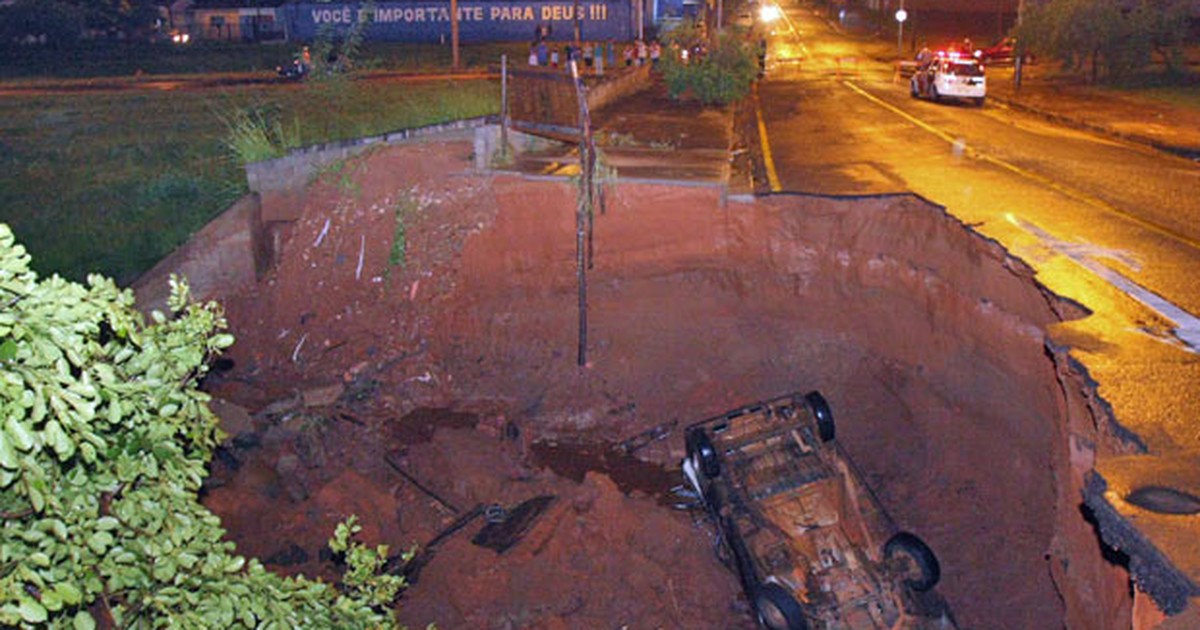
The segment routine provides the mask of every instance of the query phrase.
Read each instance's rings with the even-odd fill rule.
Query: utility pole
[[[581,45],[582,36],[581,17],[581,0],[575,0],[574,3],[573,13],[574,21],[574,44],[577,50]]]
[[[1013,76],[1014,90],[1019,91],[1022,82],[1024,50],[1019,39],[1013,47],[1014,61],[1014,71]],[[1018,5],[1018,11],[1016,21],[1018,28],[1021,24],[1025,7],[1025,0],[1019,0]]]
[[[637,9],[636,13],[637,21],[637,38],[644,41],[644,0],[634,0]]]
[[[457,70],[460,66],[459,35],[459,27],[458,4],[457,0],[450,0],[451,20],[452,67]]]

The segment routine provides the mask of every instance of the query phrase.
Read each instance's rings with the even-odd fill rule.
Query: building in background
[[[170,5],[170,21],[172,29],[188,34],[193,39],[251,42],[281,40],[285,38],[285,30],[278,14],[285,3],[281,2],[276,6],[247,6],[246,2],[234,0],[227,2],[206,2],[199,5],[192,0],[177,0]]]

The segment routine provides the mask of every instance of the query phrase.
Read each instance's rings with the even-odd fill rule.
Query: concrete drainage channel
[[[425,311],[399,296],[395,305],[375,285],[343,299],[388,311],[391,327],[399,315],[428,322],[424,355],[435,358],[436,394],[405,378],[380,376],[380,389],[415,402],[509,401],[508,416],[521,420],[526,439],[601,440],[638,433],[671,418],[684,423],[744,402],[802,389],[820,389],[834,407],[840,439],[896,520],[928,541],[942,559],[944,591],[962,627],[1129,627],[1132,611],[1129,569],[1103,552],[1094,516],[1081,502],[1095,455],[1133,450],[1080,369],[1062,350],[1047,345],[1046,328],[1087,313],[1047,292],[1023,263],[924,200],[908,195],[856,198],[781,195],[729,202],[720,191],[660,183],[614,183],[606,213],[596,218],[594,269],[589,274],[590,365],[586,373],[569,370],[575,338],[573,187],[569,182],[479,171],[464,163],[459,173],[425,174],[420,186],[453,185],[492,205],[488,222],[472,224],[451,284]],[[278,270],[243,305],[233,331],[253,345],[254,326],[272,329],[285,285],[333,286],[339,281],[307,251],[323,221],[310,206],[280,248]],[[351,307],[310,291],[309,344],[320,344],[322,311],[350,313]],[[387,147],[361,159],[421,162],[434,147]],[[641,453],[660,464],[675,465],[683,450],[682,439],[668,438]],[[315,379],[282,357],[275,368],[260,360],[257,378]],[[303,280],[286,278],[289,257],[305,257]],[[357,361],[334,357],[327,369],[336,375]],[[391,188],[418,185],[404,180],[393,163]],[[337,323],[342,336],[359,334],[346,318]],[[270,352],[265,343],[246,354]]]

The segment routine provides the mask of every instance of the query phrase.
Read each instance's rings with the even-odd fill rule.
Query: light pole
[[[907,13],[903,7],[903,0],[900,3],[900,8],[896,11],[895,16],[898,25],[897,32],[897,49],[898,53],[902,58],[903,54],[903,27],[907,17]]]
[[[450,0],[451,22],[452,67],[457,70],[460,65],[459,36],[459,26],[458,5],[457,0]]]

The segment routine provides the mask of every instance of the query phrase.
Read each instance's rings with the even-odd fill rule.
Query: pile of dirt
[[[753,623],[734,576],[714,557],[712,533],[696,513],[675,509],[668,489],[683,451],[682,425],[748,402],[797,390],[820,389],[834,406],[840,439],[900,526],[928,540],[942,559],[944,591],[963,627],[1118,627],[1129,615],[1128,575],[1105,561],[1079,508],[1081,480],[1091,454],[1111,443],[1078,373],[1044,346],[1043,328],[1078,313],[1041,289],[1024,266],[928,204],[908,196],[856,200],[780,197],[724,204],[718,190],[639,183],[614,184],[595,223],[593,268],[588,272],[586,365],[580,367],[574,184],[469,171],[469,144],[432,142],[377,150],[312,188],[301,219],[286,230],[277,269],[251,289],[224,300],[237,343],[205,387],[223,401],[236,437],[221,454],[205,498],[241,546],[279,571],[327,574],[334,568],[322,548],[335,523],[353,512],[363,521],[365,539],[400,550],[427,541],[478,505],[510,508],[537,496],[556,497],[513,547],[502,553],[470,543],[479,522],[442,541],[401,602],[401,620],[415,626],[515,628],[604,627],[751,627]]]

